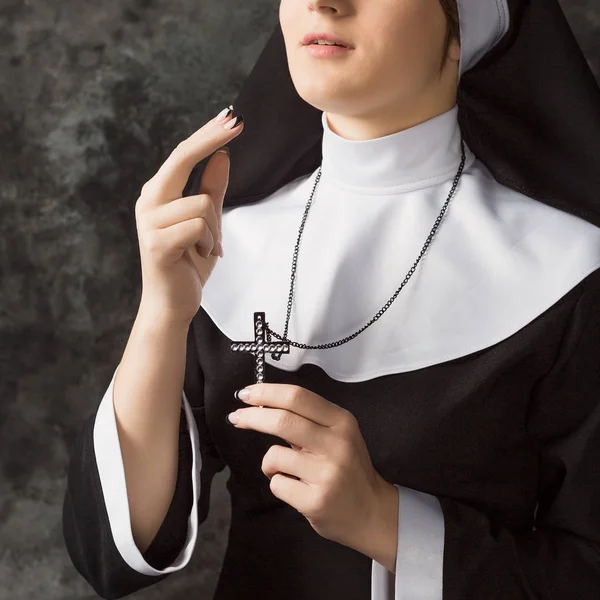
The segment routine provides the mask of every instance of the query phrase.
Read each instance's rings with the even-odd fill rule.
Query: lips
[[[310,45],[314,42],[318,40],[323,40],[334,43],[349,49],[354,48],[351,44],[343,39],[328,33],[324,32],[313,32],[305,35],[302,40],[303,45]]]
[[[312,43],[308,45],[320,45],[329,46],[346,47],[345,45],[339,44],[334,42],[325,44],[318,42],[310,42]]]

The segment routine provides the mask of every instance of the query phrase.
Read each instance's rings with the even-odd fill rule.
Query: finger
[[[232,114],[223,121],[219,122],[215,117],[178,145],[172,152],[157,172],[145,185],[142,191],[145,203],[150,206],[165,203],[181,197],[192,170],[196,164],[236,137],[245,128],[243,123],[231,129],[225,129],[224,126],[232,120]],[[228,157],[218,159],[228,163]]]
[[[273,445],[264,456],[261,467],[264,475],[271,479],[277,472],[296,477],[308,483],[318,483],[320,468],[315,456],[307,452],[298,452],[280,445]]]
[[[181,257],[183,251],[193,246],[199,247],[199,253],[203,258],[208,258],[216,242],[205,220],[201,218],[196,218],[178,223],[166,228],[154,230],[153,234],[156,238],[156,243],[154,247],[164,249],[164,258],[171,261]]]
[[[316,454],[323,454],[327,448],[327,429],[292,412],[280,409],[270,408],[249,407],[235,411],[239,417],[236,427],[243,429],[251,429],[276,436],[309,452]]]
[[[219,238],[219,229],[217,216],[212,199],[207,194],[181,198],[160,206],[153,208],[148,217],[150,222],[149,225],[155,229],[164,229],[184,221],[197,218],[201,218],[205,220],[216,243]]]
[[[222,211],[225,194],[228,186],[230,169],[230,161],[228,155],[224,152],[216,152],[209,160],[202,175],[201,181],[199,189],[199,193],[208,195],[212,200],[217,218],[217,228],[220,236],[222,225]]]
[[[301,514],[309,514],[311,506],[311,499],[314,495],[313,490],[310,485],[300,480],[297,480],[280,473],[276,473],[271,479],[269,486],[273,495],[297,510]]]
[[[343,418],[347,417],[347,410],[302,387],[290,384],[266,383],[257,383],[245,387],[250,393],[248,398],[242,399],[249,404],[268,406],[274,408],[279,408],[293,412],[322,426],[329,427],[336,425]]]

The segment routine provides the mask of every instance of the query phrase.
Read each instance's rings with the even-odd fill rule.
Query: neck
[[[325,112],[330,130],[342,138],[358,141],[378,138],[405,130],[416,126],[450,110],[456,103],[456,88],[450,88],[451,92],[444,93],[442,89],[436,94],[428,93],[421,96],[416,100],[412,97],[410,103],[403,107],[397,102],[358,113],[348,114]]]

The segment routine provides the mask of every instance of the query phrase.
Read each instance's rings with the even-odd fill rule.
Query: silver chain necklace
[[[278,361],[283,353],[289,353],[291,346],[306,349],[323,349],[336,347],[349,341],[358,335],[378,319],[391,305],[410,278],[431,242],[439,226],[460,179],[466,161],[464,143],[461,138],[461,161],[448,196],[435,222],[417,259],[397,291],[377,314],[364,326],[353,334],[335,342],[318,345],[309,345],[296,342],[287,339],[287,334],[292,305],[293,291],[300,240],[317,185],[321,176],[321,167],[319,167],[311,195],[304,212],[293,256],[290,289],[284,335],[280,336],[270,328],[263,312],[254,312],[254,322],[255,340],[247,342],[232,342],[230,349],[234,352],[251,352],[255,358],[255,375],[256,383],[264,383],[264,357],[266,353],[271,354],[273,359]],[[271,342],[271,335],[281,340],[281,342]],[[267,335],[267,342],[265,342],[265,331]]]

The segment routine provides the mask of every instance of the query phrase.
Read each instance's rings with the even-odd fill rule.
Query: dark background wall
[[[70,564],[62,539],[61,514],[69,449],[83,418],[94,412],[122,355],[137,310],[141,285],[134,207],[140,189],[176,144],[232,102],[276,23],[279,3],[274,0],[105,0],[96,3],[77,0],[0,0],[0,600],[83,600],[97,597]],[[224,486],[228,469],[215,480],[210,518],[202,525],[194,556],[186,569],[135,595],[148,600],[181,598],[187,592],[197,599],[211,599],[223,555],[229,523],[229,502]],[[600,3],[596,0],[562,0],[562,5],[594,73],[600,79]]]

